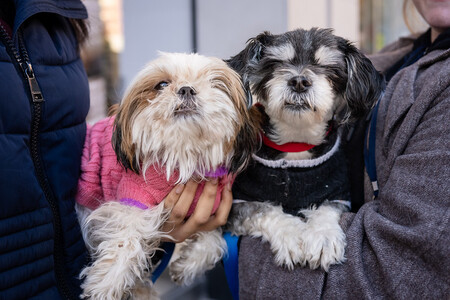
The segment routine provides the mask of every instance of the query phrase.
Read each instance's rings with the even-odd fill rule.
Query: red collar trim
[[[301,143],[291,142],[279,145],[269,139],[266,135],[262,134],[262,140],[265,145],[269,147],[277,150],[283,152],[302,152],[307,151],[315,147],[316,145],[309,144],[305,143]]]
[[[314,145],[305,143],[290,142],[283,144],[279,145],[272,141],[263,133],[262,134],[262,140],[265,145],[269,147],[277,150],[283,152],[296,152],[294,153],[302,152],[310,150],[316,146],[318,145]],[[331,131],[333,126],[329,126],[329,128],[327,132],[326,133],[326,137]]]

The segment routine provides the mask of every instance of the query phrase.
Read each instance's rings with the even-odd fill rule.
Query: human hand
[[[232,196],[230,184],[226,184],[222,191],[220,204],[214,215],[211,215],[217,192],[218,184],[217,178],[206,182],[203,190],[199,198],[198,202],[192,215],[186,220],[186,215],[194,199],[197,188],[199,183],[191,180],[185,184],[181,184],[174,187],[164,200],[164,208],[171,211],[167,220],[162,227],[162,231],[166,232],[174,240],[164,240],[169,241],[181,242],[188,238],[193,234],[200,231],[210,231],[226,224],[232,203]]]

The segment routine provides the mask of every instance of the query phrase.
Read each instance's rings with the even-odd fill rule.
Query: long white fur
[[[251,202],[234,202],[227,229],[235,235],[248,235],[261,238],[269,243],[274,254],[276,264],[291,270],[297,265],[308,266],[312,269],[321,268],[327,272],[332,264],[345,262],[345,248],[346,244],[345,235],[339,224],[340,216],[342,212],[338,207],[327,204],[300,211],[306,216],[306,221],[294,216],[285,214],[280,206],[275,206],[269,203]],[[226,244],[221,235],[221,229],[205,233],[200,233],[179,248],[179,258],[174,260],[171,264],[170,269],[172,279],[177,283],[187,285],[191,283],[195,277],[213,268],[216,263],[226,254]]]
[[[135,156],[142,165],[142,173],[153,165],[165,166],[168,179],[175,171],[179,172],[179,182],[185,182],[193,176],[203,177],[206,171],[213,171],[217,166],[228,165],[234,152],[229,146],[234,141],[243,120],[236,111],[238,104],[245,108],[245,103],[233,103],[233,101],[244,101],[244,97],[237,99],[230,99],[238,89],[232,91],[222,79],[226,76],[234,76],[232,82],[240,83],[238,75],[228,67],[222,60],[196,55],[161,53],[160,58],[146,66],[137,76],[125,94],[130,93],[136,83],[147,83],[147,78],[158,75],[157,80],[166,81],[170,75],[170,85],[159,92],[156,99],[148,100],[148,105],[144,106],[132,114],[127,115],[132,122],[131,129],[131,141],[135,146]],[[109,300],[129,297],[133,299],[152,299],[157,298],[150,279],[152,269],[151,258],[159,248],[162,238],[170,239],[168,233],[160,230],[168,218],[170,211],[164,209],[164,201],[157,206],[145,210],[111,201],[103,204],[94,210],[77,205],[77,212],[81,226],[83,237],[92,257],[92,263],[82,270],[80,277],[84,278],[82,298]],[[194,262],[194,269],[190,268],[181,259],[174,265],[175,273],[183,273],[179,276],[189,283],[194,279],[186,274],[201,272],[198,268],[211,268],[224,253],[226,246],[217,232],[196,235],[197,244],[185,260]],[[186,117],[175,115],[174,111],[181,101],[177,91],[184,86],[192,86],[196,93],[195,97],[196,113]],[[200,245],[208,245],[209,254],[205,256],[199,251]]]
[[[275,256],[275,261],[278,265],[287,267],[291,271],[297,263],[303,266],[308,265],[311,269],[315,269],[320,266],[327,272],[330,265],[336,263],[345,261],[344,253],[345,245],[345,235],[339,225],[340,215],[341,211],[335,207],[328,205],[322,205],[318,208],[307,209],[300,211],[306,215],[306,222],[297,217],[291,215],[285,214],[280,206],[274,206],[269,203],[240,203],[234,205],[233,210],[239,211],[238,217],[231,219],[231,225],[236,235],[250,235],[256,237],[260,237],[264,240],[270,243],[271,248]]]
[[[333,206],[326,203],[316,208],[301,211],[305,215],[307,225],[306,230],[301,233],[303,242],[302,247],[305,254],[304,259],[309,265],[312,270],[322,266],[323,270],[328,271],[331,265],[342,263],[346,261],[345,255],[346,239],[345,233],[340,226],[339,221],[341,217],[342,211],[339,207]]]
[[[211,63],[211,58],[195,55],[188,56],[171,54],[166,58],[163,53],[161,58],[155,63],[148,65],[137,78],[143,78],[153,72],[163,64],[165,69],[183,78],[173,82],[174,86],[164,89],[158,97],[157,101],[148,101],[148,106],[133,117],[132,142],[137,145],[136,156],[143,164],[143,175],[146,169],[152,165],[165,165],[167,179],[173,174],[175,170],[179,171],[179,182],[185,182],[194,175],[200,176],[222,164],[226,164],[231,157],[231,153],[224,159],[226,153],[223,153],[224,143],[234,139],[236,132],[231,124],[238,124],[238,117],[231,99],[226,93],[217,87],[228,89],[224,83],[213,79],[221,75],[216,71],[203,72]],[[198,116],[190,116],[189,119],[179,118],[173,118],[173,111],[182,102],[176,92],[185,85],[193,86],[197,93],[195,98],[197,106]],[[201,76],[200,71],[205,73],[205,76]]]
[[[209,232],[200,232],[184,242],[179,246],[178,257],[174,257],[170,265],[170,274],[173,281],[179,284],[188,285],[192,283],[197,276],[213,268],[227,252],[227,246],[225,241],[222,236],[222,231],[220,228]]]
[[[125,295],[133,296],[134,288],[141,294],[146,291],[147,296],[152,295],[151,288],[152,284],[149,278],[148,268],[152,268],[148,263],[155,252],[159,247],[162,238],[171,238],[165,233],[160,231],[161,225],[166,221],[168,214],[164,209],[164,204],[145,210],[135,207],[123,205],[115,201],[111,201],[92,211],[84,220],[81,227],[87,238],[86,243],[91,251],[93,262],[82,270],[80,277],[85,279],[82,285],[83,291],[82,298],[95,299],[120,299]],[[148,288],[139,288],[139,284]]]

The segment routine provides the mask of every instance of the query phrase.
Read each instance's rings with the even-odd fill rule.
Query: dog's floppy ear
[[[112,138],[112,146],[116,154],[117,159],[120,164],[126,169],[131,170],[137,174],[139,174],[140,170],[139,166],[138,161],[134,154],[135,152],[135,145],[131,141],[131,130],[130,125],[129,118],[124,117],[125,111],[130,112],[118,106],[114,109],[116,114],[115,116],[113,133]]]
[[[248,68],[254,68],[262,58],[264,54],[264,49],[269,42],[273,36],[270,32],[266,31],[257,36],[248,40],[246,48],[236,55],[225,61],[227,64],[241,76],[244,88],[246,92],[247,102],[247,106],[249,110],[253,103],[253,99],[250,88],[250,78],[249,78],[252,73]]]
[[[251,158],[251,155],[256,152],[256,151],[259,146],[259,136],[261,128],[262,120],[262,116],[258,109],[254,105],[248,110],[246,111],[245,118],[234,143],[234,154],[231,160],[230,173],[236,174],[242,171],[247,165]]]
[[[253,107],[249,106],[247,92],[243,85],[242,79],[237,72],[227,66],[223,63],[217,66],[220,70],[213,81],[219,81],[223,84],[218,84],[215,86],[227,94],[232,101],[238,114],[238,121],[235,128],[236,132],[236,137],[232,144],[229,146],[233,148],[229,169],[229,172],[235,174],[241,171],[247,164],[258,145],[258,138],[260,129],[259,118],[259,111]]]
[[[347,117],[352,120],[362,117],[370,110],[381,95],[385,88],[385,81],[383,76],[375,69],[370,60],[361,53],[358,49],[345,39],[341,39],[340,43],[341,49],[344,53],[347,70],[347,81],[346,88],[344,92],[344,100],[346,101],[349,111]]]
[[[248,40],[245,48],[241,52],[227,60],[226,59],[227,64],[242,76],[247,73],[247,67],[251,64],[255,64],[259,62],[264,54],[264,49],[267,45],[273,36],[270,32],[265,31],[257,36]]]

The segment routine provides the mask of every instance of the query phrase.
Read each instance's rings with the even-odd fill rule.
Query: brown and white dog
[[[127,297],[135,299],[146,299],[155,295],[149,278],[154,267],[150,259],[160,247],[161,239],[169,235],[161,229],[170,212],[164,209],[163,199],[176,183],[184,183],[191,178],[205,180],[216,175],[224,179],[228,173],[237,173],[245,166],[250,157],[257,135],[257,128],[251,124],[246,96],[239,75],[220,59],[193,54],[163,53],[157,59],[149,63],[136,77],[125,93],[124,98],[113,117],[99,122],[88,130],[82,165],[82,171],[77,199],[77,209],[84,237],[93,261],[80,274],[84,279],[82,297],[92,299],[121,299]],[[221,238],[215,233],[211,233],[212,239]],[[176,273],[185,271],[177,269],[175,264]],[[218,250],[211,245],[212,252]]]

